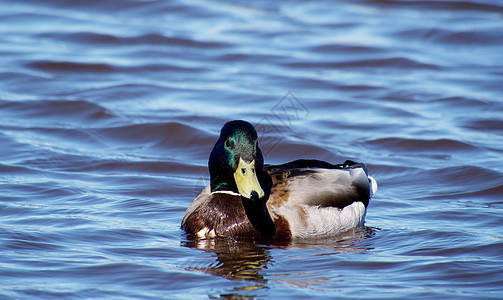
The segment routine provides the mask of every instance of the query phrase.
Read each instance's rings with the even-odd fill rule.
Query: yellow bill
[[[241,157],[239,163],[239,164],[234,174],[235,181],[239,192],[243,197],[250,199],[252,190],[258,193],[259,198],[262,198],[264,196],[264,192],[261,187],[259,183],[256,175],[255,166],[255,160],[247,164]]]

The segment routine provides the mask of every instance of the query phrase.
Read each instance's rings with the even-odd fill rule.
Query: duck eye
[[[255,173],[255,168],[253,168],[251,169],[252,173]]]
[[[234,142],[229,139],[227,139],[225,143],[225,146],[230,149],[231,148],[234,146]]]
[[[243,174],[245,174],[246,170],[246,168],[241,168],[242,175]]]

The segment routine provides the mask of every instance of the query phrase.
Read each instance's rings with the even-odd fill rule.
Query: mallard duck
[[[342,164],[331,164],[320,160],[302,159],[279,165],[264,165],[264,159],[258,144],[257,132],[251,124],[245,121],[235,120],[227,123],[222,127],[219,138],[209,156],[210,183],[192,203],[186,211],[182,221],[181,226],[186,232],[198,238],[229,237],[235,239],[261,239],[286,240],[333,235],[363,224],[370,198],[378,188],[374,179],[368,176],[366,164],[347,161]]]

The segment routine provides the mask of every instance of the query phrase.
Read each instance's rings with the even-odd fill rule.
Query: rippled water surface
[[[325,297],[330,298],[499,298],[503,289],[503,2],[482,0],[452,1],[267,1],[245,2],[223,1],[59,1],[5,1],[0,1],[0,293],[1,299],[31,299],[132,298],[136,299],[273,298]],[[186,208],[208,181],[207,158],[222,125],[231,119],[245,119],[256,125],[267,163],[280,163],[299,158],[316,158],[338,163],[348,159],[366,162],[380,189],[370,203],[365,225],[332,238],[296,241],[284,244],[264,244],[223,240],[193,241],[178,228]]]

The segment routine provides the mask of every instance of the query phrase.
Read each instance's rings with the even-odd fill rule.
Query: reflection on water
[[[253,291],[267,288],[267,279],[265,279],[262,270],[268,266],[272,261],[270,251],[264,246],[259,245],[252,241],[241,241],[224,238],[214,238],[212,239],[194,239],[183,241],[180,244],[185,247],[198,249],[212,254],[216,259],[213,261],[208,262],[207,266],[199,267],[188,267],[187,269],[193,271],[201,271],[210,274],[221,276],[228,279],[235,280],[240,280],[248,282],[244,286],[236,287],[230,292],[223,293],[216,297],[209,294],[210,299],[254,299]]]
[[[371,245],[367,245],[362,242],[366,239],[374,236],[379,229],[378,228],[363,226],[365,227],[357,227],[331,237],[313,239],[295,240],[290,243],[287,247],[289,249],[323,249],[332,250],[331,252],[319,254],[316,255],[329,255],[346,253],[350,253],[354,254],[361,253],[363,254],[373,249]]]
[[[252,241],[239,241],[223,238],[208,239],[182,241],[182,246],[199,249],[208,252],[213,253],[217,260],[212,262],[206,267],[189,267],[190,270],[199,270],[204,272],[221,276],[229,279],[242,280],[247,280],[264,284],[266,280],[260,271],[270,263],[271,257],[268,250],[264,247],[257,245]]]
[[[341,254],[340,253],[365,253],[373,249],[361,242],[375,235],[377,228],[367,227],[357,227],[335,236],[324,238],[296,240],[289,242],[260,244],[254,241],[236,240],[224,238],[204,239],[190,239],[181,242],[182,246],[201,250],[212,254],[217,260],[209,262],[207,266],[201,267],[189,267],[188,270],[196,270],[211,274],[217,275],[234,280],[244,280],[256,283],[243,288],[247,290],[264,288],[268,280],[264,271],[270,264],[274,264],[274,258],[270,252],[275,249],[325,249],[330,251],[326,253],[318,253],[314,256]]]

